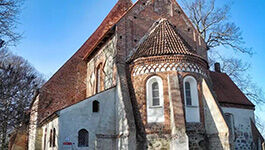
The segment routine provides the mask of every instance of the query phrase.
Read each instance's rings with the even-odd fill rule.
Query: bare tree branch
[[[225,5],[221,8],[217,8],[215,5],[215,0],[205,1],[207,0],[195,0],[191,2],[190,3],[185,0],[182,0],[185,8],[189,15],[190,20],[191,20],[195,27],[199,32],[206,42],[207,45],[209,49],[212,49],[218,46],[222,46],[229,47],[237,51],[251,55],[253,54],[253,53],[252,49],[244,46],[244,42],[242,36],[242,34],[239,27],[229,21],[229,13],[231,9],[229,5]]]
[[[6,50],[0,50],[0,134],[1,135],[0,145],[2,145],[2,150],[4,145],[7,141],[6,137],[9,130],[15,129],[21,126],[24,122],[28,120],[28,116],[27,112],[29,109],[30,103],[33,97],[34,91],[41,86],[44,82],[41,75],[25,60],[21,57],[13,55],[13,54]]]
[[[0,0],[0,39],[4,40],[6,46],[9,45],[15,45],[21,37],[21,34],[15,32],[16,26],[18,22],[17,21],[17,16],[19,13],[19,11],[23,2],[23,0]]]

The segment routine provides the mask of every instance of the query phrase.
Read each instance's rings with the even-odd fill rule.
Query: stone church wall
[[[251,120],[255,121],[254,120],[254,110],[249,109],[231,108],[226,107],[222,107],[223,112],[232,114],[234,119],[234,135],[233,140],[235,144],[235,150],[247,149],[251,149],[253,145],[253,140],[251,126]]]
[[[189,150],[206,150],[208,148],[207,145],[207,141],[206,132],[204,127],[202,123],[187,123],[186,126],[186,132],[189,138]]]

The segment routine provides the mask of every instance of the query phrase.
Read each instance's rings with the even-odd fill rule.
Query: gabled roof
[[[143,41],[144,42],[140,43],[136,51],[131,58],[131,60],[134,60],[141,57],[157,56],[164,55],[176,54],[191,55],[195,56],[200,57],[184,39],[177,31],[173,25],[166,19],[160,19],[162,20],[156,22],[157,25],[153,28],[150,31],[141,41]]]
[[[225,105],[229,106],[229,104],[234,105],[240,105],[252,107],[254,108],[255,106],[243,93],[236,85],[227,74],[223,73],[215,72],[210,72],[210,76],[212,80],[213,84],[213,89],[215,92],[217,96],[217,98],[219,102],[222,106],[226,106]]]
[[[91,52],[94,45],[113,27],[116,23],[128,10],[134,4],[129,0],[119,0],[101,24],[97,29],[79,49],[51,78],[44,84],[40,90],[40,95],[39,119],[40,121],[44,119],[50,114],[58,110],[68,106],[78,101],[82,100],[86,98],[86,87],[85,82],[76,82],[79,81],[85,81],[86,77],[86,64],[83,59],[86,54]]]

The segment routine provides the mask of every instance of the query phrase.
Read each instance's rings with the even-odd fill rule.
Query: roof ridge
[[[95,31],[89,38],[88,40],[95,34],[103,27],[108,28],[104,31],[106,32],[100,36],[97,41],[99,41],[105,34],[107,32],[124,16],[131,7],[133,7],[133,4],[131,0],[118,0],[118,1],[110,11],[108,14],[101,23]],[[86,52],[83,58],[87,57],[91,52],[94,49],[90,49],[90,50]],[[115,16],[115,13],[117,13],[117,11],[118,11],[124,12],[119,16]],[[86,42],[85,42],[80,49],[84,46],[85,50],[87,47]],[[97,43],[96,41],[91,48],[93,48]],[[110,21],[107,19],[111,18],[115,21]],[[118,7],[122,7],[124,10],[121,9],[121,8]],[[119,10],[117,9],[119,8]],[[112,16],[113,14],[114,16]]]

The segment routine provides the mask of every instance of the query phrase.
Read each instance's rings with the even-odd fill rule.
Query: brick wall
[[[207,60],[206,46],[196,30],[193,27],[190,21],[176,2],[175,0],[159,0],[161,1],[155,0],[140,0],[136,2],[134,7],[129,10],[126,14],[117,24],[117,30],[118,40],[118,44],[117,48],[118,50],[118,54],[120,61],[124,61],[141,39],[147,32],[154,23],[161,18],[166,18],[171,24],[175,25],[176,28],[186,41],[190,42],[189,43],[197,53],[203,57]]]

